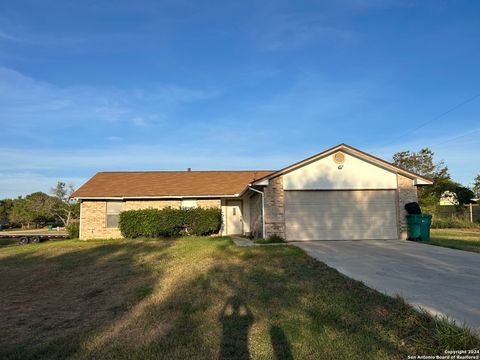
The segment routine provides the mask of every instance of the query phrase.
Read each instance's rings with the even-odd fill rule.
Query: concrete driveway
[[[423,308],[432,314],[448,316],[460,325],[467,325],[480,333],[480,254],[405,241],[390,241],[368,240],[366,241],[323,241],[297,242],[292,244],[301,248],[311,256],[323,262],[349,277],[361,281],[367,285],[389,295],[399,295],[406,299],[410,304]]]

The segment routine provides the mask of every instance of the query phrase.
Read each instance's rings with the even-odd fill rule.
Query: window
[[[106,204],[106,227],[109,228],[118,228],[119,220],[119,215],[122,210],[123,204],[123,202],[117,201],[108,201]]]
[[[197,200],[195,199],[183,199],[181,204],[182,208],[196,208],[197,206]]]

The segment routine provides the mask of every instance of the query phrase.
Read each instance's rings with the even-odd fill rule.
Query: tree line
[[[75,189],[74,185],[59,181],[50,191],[50,195],[43,192],[35,192],[25,196],[14,199],[6,199],[0,200],[0,226],[5,227],[41,227],[50,224],[59,224],[66,226],[74,219],[79,217],[80,204],[70,198]]]
[[[422,186],[418,187],[418,196],[420,205],[428,212],[433,212],[436,205],[438,205],[442,195],[446,192],[454,193],[459,206],[476,202],[472,199],[480,199],[480,174],[473,179],[473,186],[470,188],[459,183],[453,180],[444,161],[435,162],[434,157],[434,152],[428,148],[424,148],[417,152],[409,151],[398,152],[393,155],[393,163],[398,166],[434,180],[432,186]]]

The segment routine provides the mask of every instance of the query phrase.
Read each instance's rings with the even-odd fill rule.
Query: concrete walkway
[[[271,243],[261,244],[255,243],[251,240],[250,239],[239,236],[231,236],[232,239],[236,245],[241,247],[260,246],[284,246],[289,244],[285,242],[279,243]]]
[[[255,244],[249,239],[238,236],[231,236],[232,239],[236,245],[242,247],[247,247],[252,246]]]
[[[424,309],[434,315],[447,316],[456,321],[458,325],[466,325],[480,333],[480,254],[405,241],[390,241],[368,240],[366,241],[321,241],[297,242],[292,244],[301,248],[311,256],[323,262],[349,277],[363,282],[368,286],[389,295],[400,295],[413,305]]]

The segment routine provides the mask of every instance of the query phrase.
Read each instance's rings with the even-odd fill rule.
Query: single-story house
[[[433,184],[430,179],[406,170],[347,145],[342,144],[277,171],[189,171],[131,172],[99,172],[71,196],[81,201],[80,228],[80,239],[122,237],[118,227],[119,213],[124,210],[172,207],[221,207],[224,220],[221,235],[245,234],[264,238],[276,233],[289,241],[362,239],[393,239],[406,238],[406,213],[403,206],[409,202],[417,201],[417,186]]]

